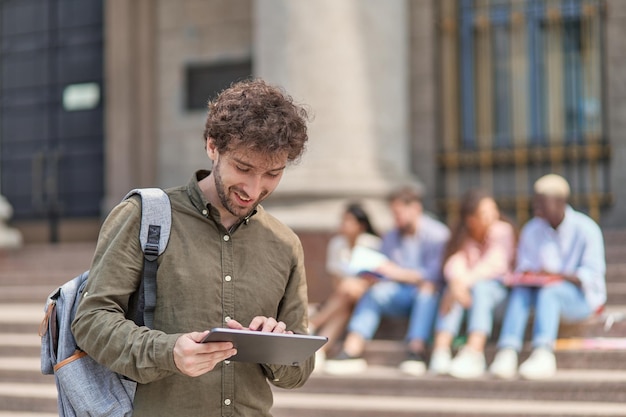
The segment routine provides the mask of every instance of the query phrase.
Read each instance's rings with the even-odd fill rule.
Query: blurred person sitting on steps
[[[414,375],[421,375],[426,371],[425,358],[426,344],[431,335],[439,299],[439,290],[442,282],[441,263],[444,248],[449,236],[449,230],[444,224],[424,214],[421,191],[414,187],[404,187],[392,193],[388,199],[396,227],[384,236],[381,251],[389,259],[373,270],[381,279],[371,287],[357,304],[349,324],[349,331],[341,351],[337,357],[326,362],[325,371],[331,374],[346,374],[364,371],[367,365],[362,356],[367,341],[373,338],[383,316],[397,316],[409,318],[407,337],[408,347],[408,358],[401,365],[402,371]]]
[[[326,351],[342,336],[356,303],[373,283],[372,277],[356,275],[350,268],[350,263],[354,248],[363,247],[378,251],[381,245],[381,241],[371,224],[368,214],[359,203],[350,203],[344,210],[338,232],[329,242],[327,249],[327,258],[326,267],[327,271],[333,278],[335,287],[333,291],[317,312],[309,320],[309,332],[328,337],[329,342],[318,351],[316,363],[316,369],[323,365]]]
[[[435,374],[449,374],[458,378],[473,378],[481,376],[486,370],[484,351],[485,345],[492,331],[495,311],[499,308],[504,309],[508,291],[501,279],[510,272],[514,264],[515,246],[515,232],[513,226],[507,221],[503,220],[497,205],[493,198],[483,190],[475,189],[467,192],[461,202],[459,223],[454,230],[446,248],[443,271],[447,286],[441,301],[440,313],[436,326],[436,333],[430,365],[430,371]],[[467,343],[452,361],[451,355],[451,346],[454,338],[459,332],[466,309],[468,338]]]
[[[575,210],[567,203],[570,192],[569,184],[563,177],[553,174],[549,174],[537,180],[534,185],[534,216],[521,231],[517,256],[516,273],[546,281],[543,285],[539,283],[514,285],[511,291],[498,343],[499,350],[490,368],[492,374],[501,378],[513,378],[518,371],[518,354],[521,350],[530,310],[534,306],[534,321],[532,335],[532,354],[519,368],[519,375],[527,379],[549,378],[555,374],[557,367],[553,351],[561,319],[570,322],[582,322],[603,307],[606,301],[605,260],[603,236],[600,227],[588,216]]]

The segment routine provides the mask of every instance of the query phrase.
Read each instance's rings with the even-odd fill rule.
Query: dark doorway
[[[51,241],[58,241],[58,223],[63,218],[99,217],[103,191],[103,4],[103,0],[0,0],[0,192],[13,204],[15,220],[46,220],[49,224]]]

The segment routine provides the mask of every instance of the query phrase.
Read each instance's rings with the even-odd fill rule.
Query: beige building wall
[[[295,0],[158,0],[156,8],[150,0],[107,0],[107,193],[105,207],[110,208],[130,186],[156,185],[165,187],[187,182],[192,170],[210,166],[201,143],[205,111],[185,111],[184,73],[188,64],[252,57],[255,74],[284,86],[298,100],[310,106],[312,114],[310,147],[299,165],[289,169],[281,186],[265,206],[292,226],[303,231],[333,231],[345,199],[362,198],[378,216],[381,229],[390,224],[381,198],[395,184],[419,180],[426,186],[426,208],[435,209],[433,197],[438,179],[436,156],[440,140],[438,75],[442,69],[437,67],[439,46],[436,22],[436,0],[346,1],[319,0],[311,3]],[[626,141],[622,137],[626,96],[623,68],[626,56],[620,46],[626,29],[626,2],[607,0],[605,50],[606,126],[613,151],[610,176],[614,198],[613,206],[603,211],[602,225],[625,226],[626,194],[618,185],[626,181]]]
[[[205,111],[189,111],[185,109],[185,67],[190,64],[209,64],[231,59],[249,58],[252,53],[252,5],[250,0],[223,0],[217,1],[195,0],[159,0],[158,4],[157,21],[157,55],[156,66],[158,70],[157,80],[158,92],[156,99],[158,104],[158,117],[156,121],[158,128],[158,166],[157,181],[160,186],[167,187],[186,183],[195,169],[210,168],[210,162],[204,150],[203,132],[206,115]]]

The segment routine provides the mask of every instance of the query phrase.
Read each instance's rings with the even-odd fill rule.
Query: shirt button
[[[224,404],[228,406],[231,405],[231,400],[229,399],[225,399]]]
[[[225,281],[230,282],[232,278],[230,275],[228,275],[224,277]]]
[[[226,316],[224,320],[226,323],[230,321],[232,319],[228,316],[227,317]]]
[[[208,212],[205,208],[202,212],[202,213],[205,217],[208,213]]]
[[[230,364],[230,360],[225,360],[224,363],[225,365],[229,365]]]
[[[229,241],[230,238],[229,235],[224,235],[223,238],[224,241]]]

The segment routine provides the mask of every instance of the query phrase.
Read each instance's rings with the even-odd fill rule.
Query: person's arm
[[[448,258],[444,264],[443,271],[445,280],[449,282],[454,280],[461,279],[469,273],[470,269],[468,263],[467,256],[463,250],[459,250],[453,254]]]
[[[391,280],[403,283],[414,284],[418,284],[423,281],[424,278],[422,272],[418,270],[406,268],[400,266],[391,261],[389,261],[376,268],[375,273],[382,275]]]
[[[467,280],[472,283],[482,280],[488,280],[503,277],[510,269],[511,254],[514,250],[514,232],[512,227],[507,224],[496,224],[490,232],[486,242],[485,250],[479,260],[472,266],[468,272]]]
[[[443,260],[445,252],[445,248],[449,238],[450,233],[447,227],[442,224],[437,222],[438,223],[433,223],[432,230],[428,231],[430,236],[425,243],[425,252],[422,257],[423,266],[421,272],[424,280],[434,283],[439,282],[442,278],[443,266]]]
[[[174,345],[180,335],[168,335],[163,332],[138,326],[133,322],[125,317],[130,297],[139,286],[143,267],[143,254],[139,244],[140,204],[135,198],[124,202],[115,207],[102,226],[87,285],[72,326],[73,333],[79,347],[99,362],[115,371],[141,383],[145,383],[171,375],[178,372],[173,356]]]
[[[563,278],[573,283],[582,287],[585,291],[593,291],[592,287],[604,286],[605,275],[606,271],[606,264],[604,246],[604,242],[601,230],[596,224],[586,228],[584,233],[585,245],[580,264],[575,273],[571,275],[565,274]]]
[[[295,261],[284,295],[277,314],[276,321],[285,323],[285,330],[298,334],[306,334],[308,326],[308,299],[303,250],[299,241],[296,246]],[[269,381],[274,385],[281,388],[289,389],[301,387],[308,379],[313,370],[316,358],[312,356],[304,362],[296,366],[266,364],[262,366],[264,372]]]
[[[541,271],[541,261],[538,257],[536,247],[538,243],[537,239],[534,238],[532,231],[534,225],[531,223],[527,223],[522,230],[519,239],[516,260],[516,266],[515,271],[520,273],[533,272]]]

